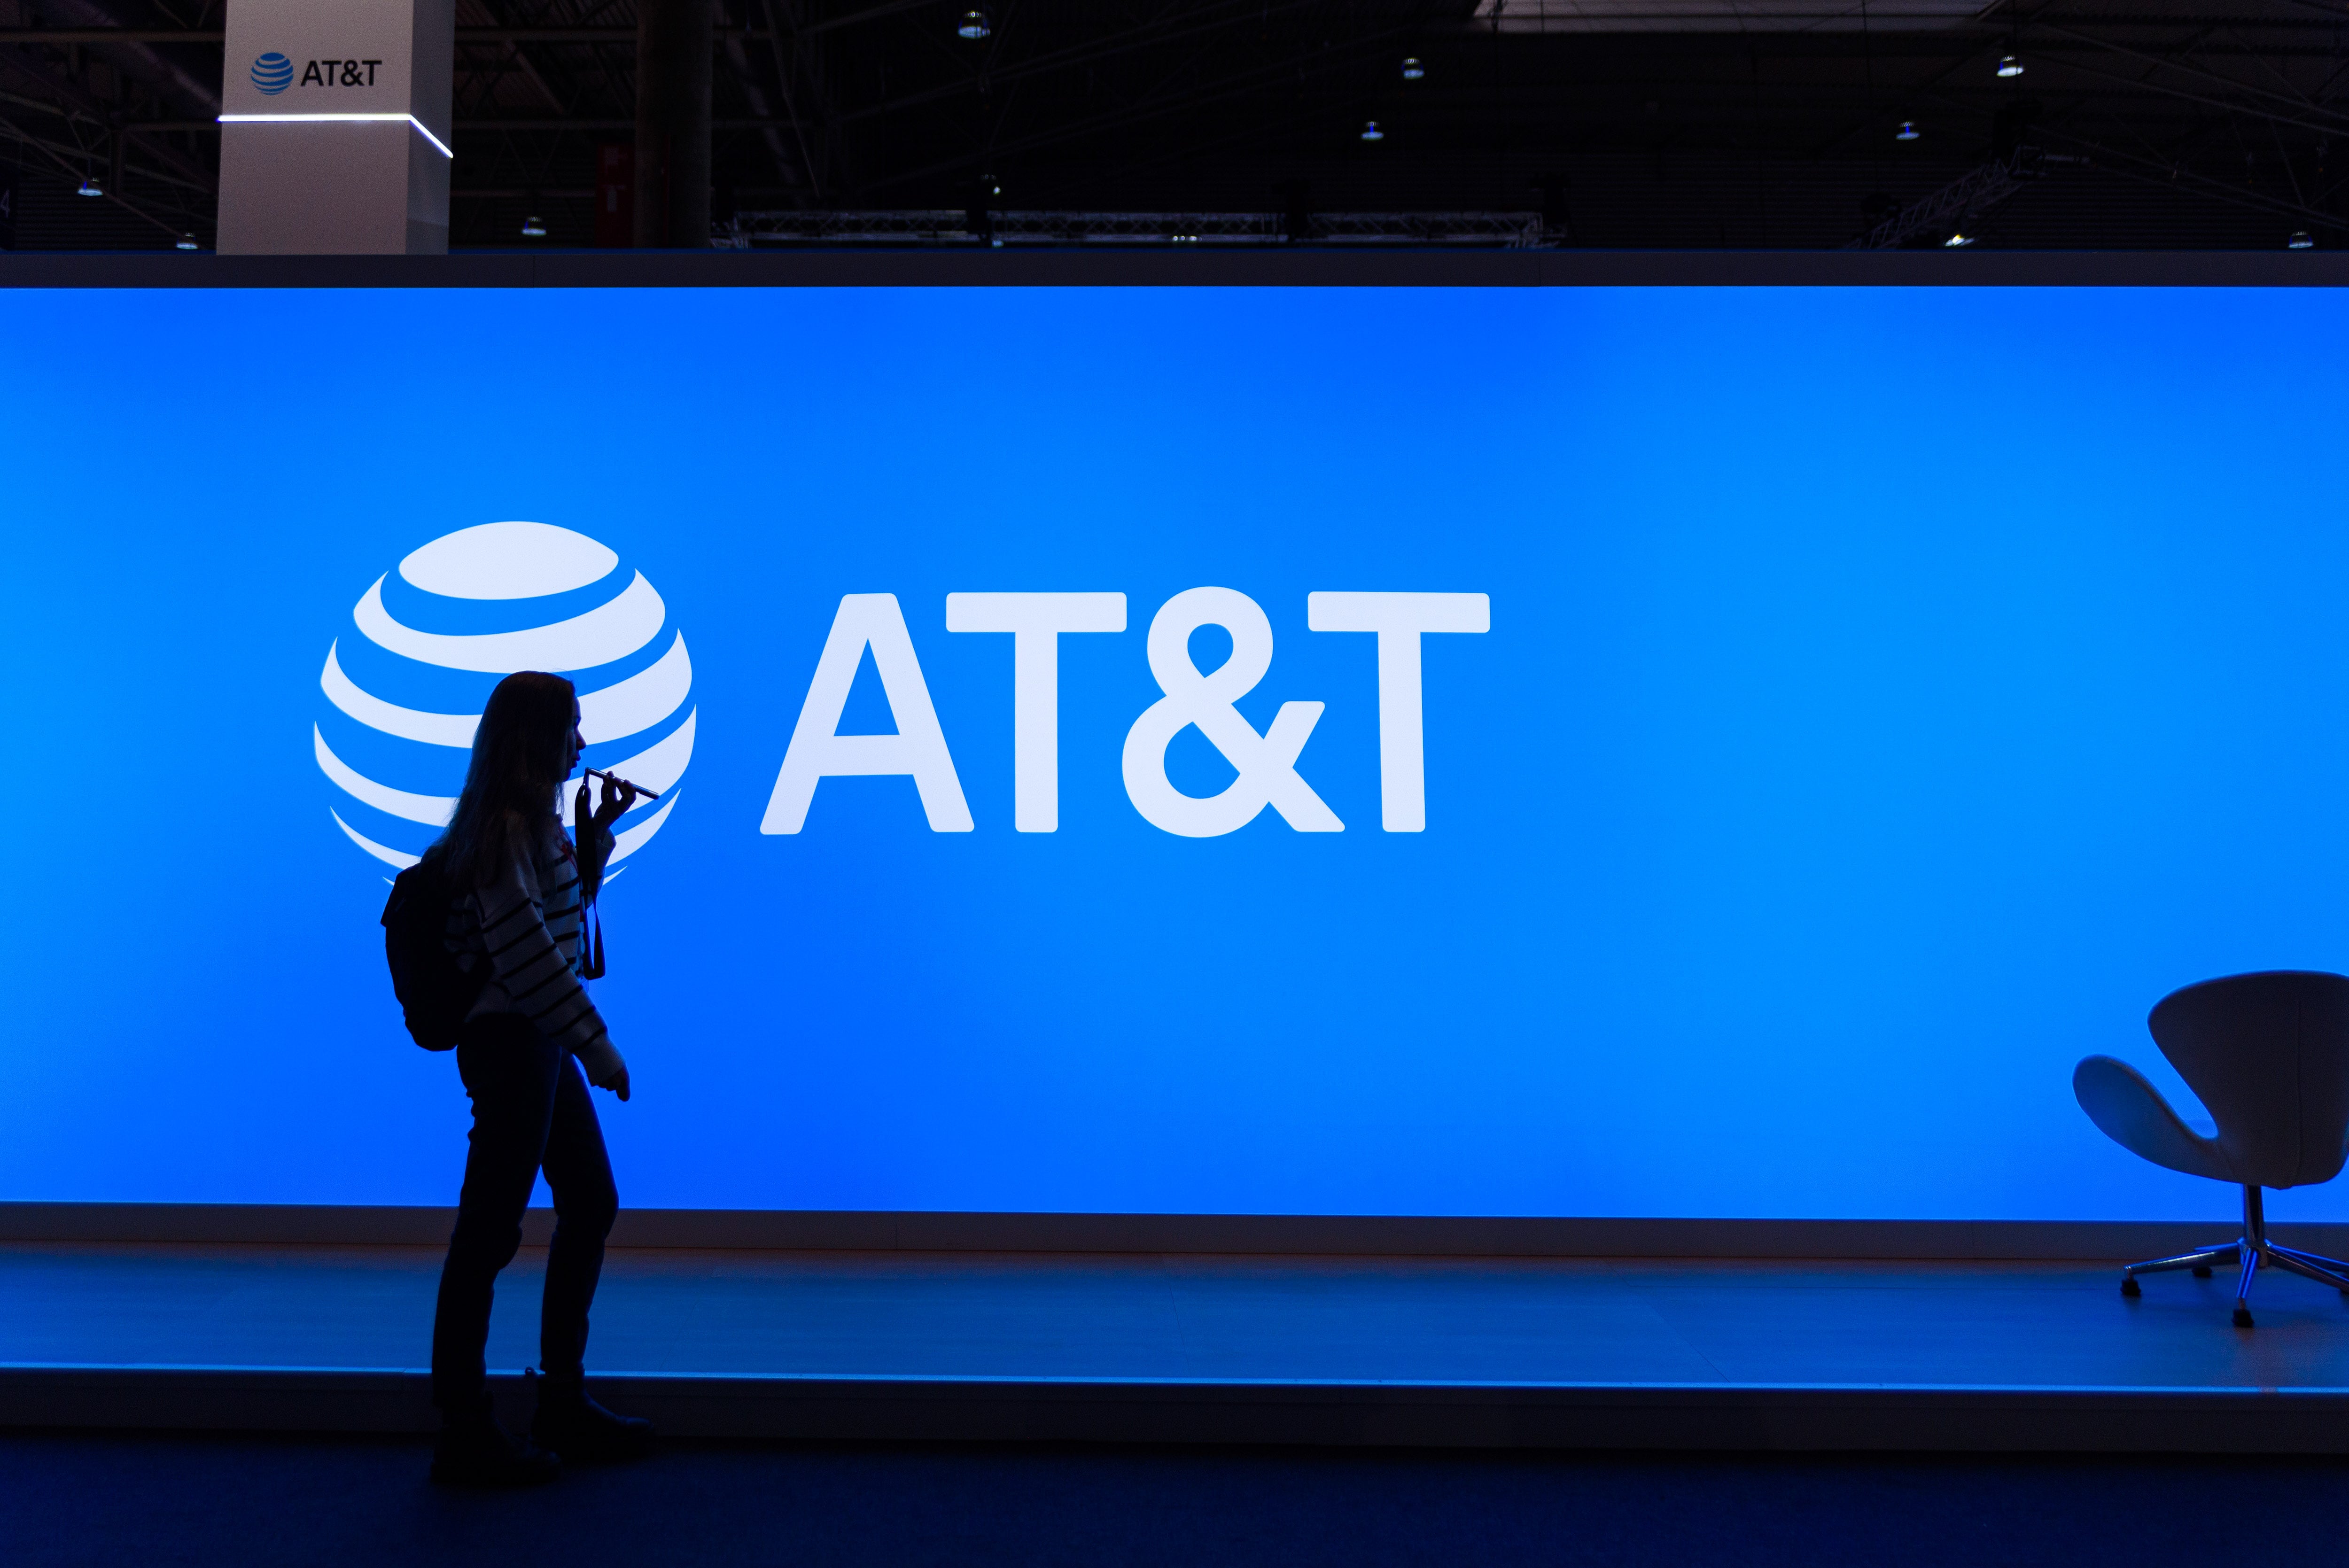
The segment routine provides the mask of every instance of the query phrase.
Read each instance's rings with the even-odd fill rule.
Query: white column
[[[454,0],[229,0],[226,16],[219,233],[221,253],[445,253],[448,247],[452,100]]]

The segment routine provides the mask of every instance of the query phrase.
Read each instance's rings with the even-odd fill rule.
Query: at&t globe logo
[[[578,687],[587,762],[661,794],[659,802],[642,801],[616,825],[615,863],[642,847],[670,815],[693,748],[695,720],[688,647],[650,583],[603,543],[567,529],[530,521],[502,521],[464,529],[423,544],[367,589],[353,610],[351,629],[330,644],[320,681],[326,702],[313,730],[316,762],[338,792],[330,809],[337,826],[363,851],[392,867],[411,865],[448,822],[465,775],[475,728],[490,691],[506,675],[531,668],[565,675]],[[575,785],[562,791],[565,824],[571,818]]]
[[[289,57],[281,53],[270,52],[259,56],[251,69],[251,78],[255,88],[264,95],[274,96],[285,90],[293,82],[294,67]]]

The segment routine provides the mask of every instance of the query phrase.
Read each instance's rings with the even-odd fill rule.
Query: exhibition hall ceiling
[[[1958,0],[717,0],[713,154],[721,237],[764,245],[792,227],[759,213],[933,211],[1058,213],[1531,214],[1545,242],[1592,246],[1841,246],[1899,212],[1878,243],[2095,247],[2284,247],[2297,232],[2319,249],[2349,242],[2340,203],[2349,8],[2336,0],[2056,0],[1977,7]],[[0,0],[0,168],[15,168],[20,247],[152,247],[212,240],[223,7],[219,0]],[[631,0],[458,0],[454,235],[459,247],[590,244],[599,149],[633,134],[636,15]]]

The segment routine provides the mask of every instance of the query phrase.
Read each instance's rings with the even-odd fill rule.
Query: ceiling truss
[[[1093,215],[1280,214],[1288,234],[1296,212],[1494,216],[1539,209],[1551,243],[1834,245],[1865,242],[1895,209],[1912,223],[1968,178],[1982,183],[1958,212],[1986,243],[2279,244],[2295,232],[2349,245],[2341,146],[2349,129],[2349,0],[719,0],[712,156],[719,243],[791,228],[818,230],[838,214],[1000,212]],[[29,186],[98,185],[124,244],[209,243],[216,181],[222,0],[0,0],[0,154]],[[454,242],[518,246],[523,214],[540,218],[549,244],[586,244],[596,149],[635,124],[634,0],[459,0]],[[2015,178],[2018,144],[2063,162]],[[1938,217],[1898,242],[1940,242]],[[972,10],[984,12],[985,36],[959,36]]]

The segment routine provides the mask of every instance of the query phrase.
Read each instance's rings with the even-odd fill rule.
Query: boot
[[[645,1418],[622,1417],[605,1408],[586,1395],[580,1375],[544,1375],[534,1379],[539,1395],[530,1436],[541,1446],[571,1461],[622,1460],[642,1457],[650,1451],[656,1435],[653,1424]]]
[[[475,1413],[447,1418],[436,1444],[429,1479],[449,1485],[499,1488],[533,1485],[555,1480],[561,1470],[558,1457],[523,1437],[506,1434],[486,1408]]]

